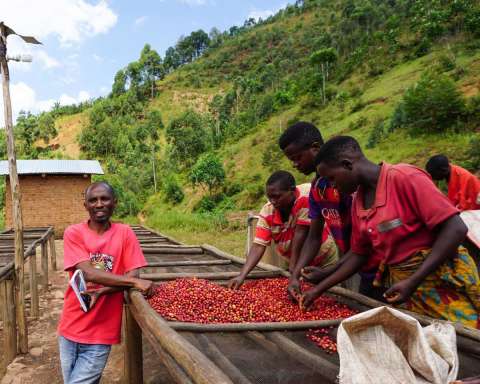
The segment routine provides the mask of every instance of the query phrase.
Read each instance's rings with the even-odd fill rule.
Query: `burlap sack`
[[[467,236],[473,244],[480,248],[480,210],[472,210],[466,211],[461,212],[460,216],[468,227],[468,231]]]
[[[380,307],[356,315],[343,321],[338,330],[337,341],[340,360],[340,384],[445,384],[456,379],[458,371],[458,359],[456,343],[456,335],[454,327],[447,323],[441,322],[422,328],[417,320],[397,310],[387,307]]]

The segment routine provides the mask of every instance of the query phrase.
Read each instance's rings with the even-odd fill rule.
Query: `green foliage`
[[[471,170],[471,171],[476,172],[480,169],[480,138],[476,137],[471,139],[468,149],[467,154],[468,159],[465,163],[464,165]]]
[[[403,98],[403,106],[405,115],[406,125],[413,134],[443,132],[450,128],[454,127],[461,119],[465,111],[465,102],[462,95],[457,89],[455,83],[449,78],[443,75],[438,75],[431,73],[425,73],[417,84],[407,90]]]
[[[375,125],[370,133],[370,134],[367,141],[366,147],[370,149],[375,147],[381,140],[384,136],[385,135],[384,122],[383,120],[379,120]]]
[[[162,189],[163,189],[165,196],[165,201],[175,204],[178,204],[182,202],[184,198],[184,193],[181,187],[176,178],[172,173],[163,179]]]
[[[262,157],[262,165],[271,172],[273,172],[279,168],[279,163],[283,158],[283,154],[279,147],[279,146],[276,142],[272,142],[267,146],[263,152]]]
[[[188,110],[179,117],[172,120],[167,128],[166,133],[167,142],[172,146],[171,153],[172,158],[176,160],[185,167],[192,166],[200,155],[211,147],[211,140],[205,128],[205,119],[193,110]]]
[[[189,181],[195,186],[199,185],[207,189],[211,196],[212,192],[218,188],[224,183],[225,177],[225,173],[222,162],[220,160],[214,153],[206,153],[199,157],[196,163],[191,170],[189,176]]]

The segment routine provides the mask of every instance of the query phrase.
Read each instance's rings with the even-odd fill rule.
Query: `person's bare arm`
[[[294,300],[297,300],[301,293],[300,288],[300,283],[299,279],[303,268],[309,264],[315,257],[317,255],[321,245],[324,226],[324,221],[323,217],[318,217],[320,218],[312,219],[306,240],[304,242],[299,258],[291,275],[289,280],[288,291],[289,296]]]
[[[301,225],[296,225],[291,247],[291,254],[289,262],[289,273],[293,273],[295,267],[298,261],[304,244],[309,232],[309,226]]]
[[[441,224],[430,254],[421,265],[410,277],[395,284],[386,291],[384,295],[389,303],[400,303],[406,301],[428,275],[434,271],[448,258],[456,255],[458,247],[465,238],[468,230],[466,226],[461,219],[459,215],[454,215]]]
[[[302,294],[300,301],[300,306],[305,309],[308,309],[313,303],[317,297],[318,297],[327,290],[337,284],[344,281],[359,271],[363,265],[367,262],[369,256],[355,254],[350,250],[345,256],[343,261],[335,271],[324,279],[316,286]]]
[[[266,247],[259,244],[253,243],[246,260],[245,264],[244,264],[240,273],[237,277],[231,279],[228,283],[228,287],[232,289],[236,289],[240,288],[248,274],[260,261],[265,251]]]

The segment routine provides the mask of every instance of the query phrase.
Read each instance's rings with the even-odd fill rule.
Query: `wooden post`
[[[36,254],[30,255],[29,262],[30,275],[29,277],[30,285],[31,307],[31,316],[35,319],[39,319],[39,301],[38,290],[37,277],[36,258]]]
[[[0,282],[0,308],[2,313],[4,338],[3,343],[3,352],[2,350],[3,359],[0,370],[2,372],[11,361],[16,357],[17,351],[17,339],[16,322],[14,286],[13,280],[4,280]]]
[[[41,246],[41,257],[42,277],[42,287],[44,291],[48,291],[48,279],[49,281],[48,274],[48,256],[47,245],[46,241],[42,241]]]
[[[143,383],[143,370],[142,347],[142,333],[140,327],[131,313],[127,304],[124,308],[125,343],[124,348],[124,380],[126,384],[136,384]]]
[[[55,239],[55,235],[53,229],[51,235],[48,240],[50,249],[50,255],[52,270],[55,271],[57,270],[56,258]]]
[[[3,91],[5,122],[5,128],[7,139],[7,149],[9,168],[9,176],[12,199],[12,213],[13,225],[15,236],[14,242],[15,246],[15,267],[16,303],[19,338],[19,348],[21,353],[28,353],[28,336],[27,323],[25,311],[24,261],[23,230],[20,187],[18,178],[13,130],[12,113],[9,86],[9,73],[6,56],[7,48],[7,28],[2,22],[0,25],[0,64],[3,80]]]

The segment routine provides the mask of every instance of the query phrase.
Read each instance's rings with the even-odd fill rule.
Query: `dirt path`
[[[67,275],[63,270],[63,241],[56,241],[58,272],[50,271],[50,288],[48,293],[41,294],[40,309],[41,316],[39,320],[29,322],[29,353],[17,357],[8,367],[6,374],[2,379],[0,384],[63,384],[60,369],[56,330],[63,303],[63,298],[67,283]],[[110,358],[102,379],[103,384],[121,383],[123,372],[123,355],[121,346],[115,346],[112,351]]]

